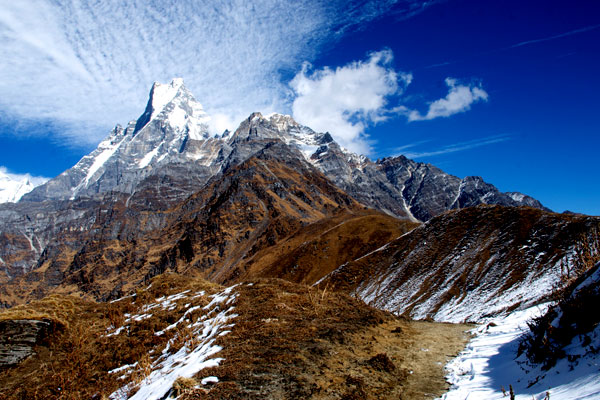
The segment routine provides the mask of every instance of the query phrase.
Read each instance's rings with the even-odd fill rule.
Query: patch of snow
[[[191,299],[195,299],[196,298],[205,296],[206,292],[202,290],[197,292],[196,293],[195,295],[191,297]]]
[[[311,161],[311,157],[316,151],[319,147],[318,145],[304,144],[299,145],[299,149],[302,153],[304,155],[305,159]]]
[[[28,193],[36,187],[48,181],[48,178],[34,177],[28,174],[21,175],[9,173],[4,167],[0,167],[0,203],[13,202],[18,202],[22,196]]]
[[[125,321],[128,322],[132,320],[138,322],[152,317],[152,314],[139,314],[141,315],[135,315],[133,316],[128,320]]]
[[[149,165],[153,158],[158,154],[160,147],[160,145],[156,146],[153,150],[149,152],[139,161],[138,166],[140,168],[144,168]]]
[[[113,332],[107,334],[106,337],[114,336],[118,335],[123,331],[129,327],[127,326],[122,326],[118,328]]]
[[[220,304],[229,304],[237,297],[237,293],[231,293],[236,285],[213,295],[208,307],[195,306],[187,310],[183,317],[173,325],[183,324],[192,329],[197,337],[198,344],[193,348],[189,348],[187,342],[183,347],[173,354],[168,353],[176,337],[169,341],[161,356],[152,363],[152,371],[137,387],[133,382],[111,394],[109,398],[115,400],[155,400],[164,399],[170,391],[176,379],[180,377],[192,377],[204,368],[217,367],[223,358],[210,358],[223,349],[215,343],[217,337],[225,335],[234,325],[228,322],[238,315],[232,313],[234,307],[230,307],[225,310],[218,311]],[[156,299],[158,304],[164,305],[179,299],[186,298],[186,292]],[[196,322],[186,321],[191,312],[200,309],[211,310]],[[203,379],[202,384],[219,382],[215,376]],[[138,389],[134,395],[129,397],[128,392]]]
[[[117,150],[126,138],[127,137],[123,137],[120,141],[114,142],[111,140],[114,138],[110,137],[104,141],[99,144],[98,150],[102,150],[99,154],[94,157],[94,161],[88,170],[85,178],[81,185],[76,188],[74,192],[76,192],[82,186],[87,185],[96,172],[104,165]]]
[[[201,381],[201,384],[204,385],[208,384],[209,383],[215,383],[219,382],[218,378],[214,376],[210,376],[205,378],[204,377]]]
[[[170,84],[163,84],[156,82],[154,83],[152,101],[152,108],[153,110],[151,115],[150,120],[154,119],[164,108],[168,103],[172,101],[177,94],[179,90],[183,85],[183,78],[174,78]]]
[[[180,323],[184,322],[187,317],[193,312],[197,310],[203,308],[200,306],[195,306],[190,308],[189,308],[179,320],[168,326],[163,330],[156,332],[155,333],[156,336],[161,336],[165,332],[172,329],[176,328]]]
[[[112,300],[108,303],[115,303],[124,300],[124,299],[136,297],[136,296],[135,292],[134,294],[124,296],[120,298],[113,300]]]
[[[524,200],[525,196],[526,195],[516,192],[505,193],[516,202],[521,202]]]
[[[181,130],[186,126],[187,120],[187,112],[180,107],[175,107],[169,114],[168,120],[171,126],[177,129]]]
[[[209,139],[201,142],[200,146],[195,146],[186,151],[185,155],[189,160],[199,161],[201,165],[207,166],[207,167],[211,165],[219,155],[220,146],[218,142],[213,139]]]
[[[108,371],[109,374],[112,374],[132,369],[136,367],[138,363],[136,362],[132,364],[122,365],[124,366],[122,366]]]
[[[161,162],[164,158],[165,159],[168,154],[169,153],[165,153],[163,154],[158,158],[156,162],[157,164]]]

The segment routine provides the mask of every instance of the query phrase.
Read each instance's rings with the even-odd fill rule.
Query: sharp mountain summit
[[[513,390],[524,398],[566,398],[582,392],[600,397],[597,363],[600,344],[599,316],[588,305],[598,299],[597,276],[600,242],[598,217],[554,213],[532,197],[517,192],[503,193],[479,177],[456,178],[434,166],[398,156],[375,161],[342,148],[328,132],[316,132],[286,115],[253,113],[232,132],[209,135],[207,114],[179,78],[168,84],[154,84],[144,113],[125,127],[117,125],[96,149],[67,171],[24,194],[23,185],[7,185],[0,209],[0,340],[0,398],[220,399],[225,398],[319,399],[464,398],[464,393],[491,399]],[[488,354],[480,366],[469,351],[484,345],[514,357],[500,360]],[[473,339],[464,333],[472,328]]]

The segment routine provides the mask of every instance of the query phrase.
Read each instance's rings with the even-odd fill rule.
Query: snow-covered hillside
[[[502,399],[513,392],[517,400],[544,399],[561,400],[600,399],[600,326],[593,310],[597,309],[600,278],[600,263],[583,279],[565,290],[566,296],[554,307],[548,303],[513,312],[505,316],[488,319],[472,332],[476,335],[464,351],[446,367],[449,371],[448,380],[454,386],[442,399],[447,400],[461,400],[469,398]]]

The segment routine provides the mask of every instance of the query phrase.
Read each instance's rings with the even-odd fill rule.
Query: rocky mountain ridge
[[[3,226],[0,236],[0,270],[4,271],[0,280],[6,281],[39,267],[54,256],[71,257],[70,252],[56,251],[56,245],[47,246],[58,238],[76,253],[94,235],[95,227],[117,208],[123,208],[128,220],[139,217],[140,212],[151,212],[152,229],[160,229],[163,223],[157,211],[167,211],[205,187],[211,179],[217,179],[275,142],[289,148],[281,154],[287,154],[290,162],[301,165],[300,169],[315,168],[338,187],[363,204],[397,217],[415,220],[426,220],[449,209],[489,202],[514,206],[524,204],[542,207],[539,203],[524,195],[507,196],[478,178],[458,179],[430,165],[419,163],[400,157],[375,162],[341,148],[328,133],[318,133],[297,123],[289,116],[274,114],[266,117],[256,112],[241,123],[237,130],[220,136],[210,136],[207,129],[208,115],[185,87],[182,80],[177,79],[166,85],[154,84],[146,109],[139,119],[124,128],[117,126],[95,151],[84,157],[72,168],[30,192],[17,205],[0,204],[0,220]],[[128,237],[133,240],[136,234],[130,232]]]
[[[478,177],[456,178],[429,164],[418,163],[403,157],[388,158],[375,162],[340,147],[328,133],[318,133],[294,121],[290,116],[275,114],[265,117],[259,113],[253,113],[232,133],[228,132],[221,136],[211,136],[208,132],[208,117],[202,107],[185,87],[181,79],[174,79],[169,85],[155,83],[150,92],[150,97],[146,109],[137,121],[132,121],[125,129],[118,125],[96,149],[70,169],[23,197],[23,201],[63,200],[112,192],[133,194],[146,178],[159,175],[180,191],[170,200],[177,201],[199,189],[208,179],[241,162],[260,149],[265,140],[279,140],[300,150],[307,160],[315,166],[337,185],[364,204],[396,216],[424,221],[449,209],[462,208],[483,203],[515,206],[526,205],[539,208],[543,207],[538,201],[519,193],[502,193]]]
[[[596,217],[578,216],[549,213],[539,209],[508,207],[493,205],[480,206],[451,211],[436,217],[371,253],[340,266],[318,282],[322,286],[327,286],[353,293],[375,307],[418,319],[430,318],[447,322],[479,322],[488,316],[500,314],[520,307],[526,308],[549,297],[555,290],[588,270],[600,258],[600,219]]]

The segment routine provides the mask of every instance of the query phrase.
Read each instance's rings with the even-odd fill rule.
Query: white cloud
[[[446,117],[469,110],[472,104],[481,101],[487,101],[488,95],[486,91],[479,85],[471,85],[469,86],[458,84],[456,79],[450,78],[446,78],[445,82],[449,88],[449,92],[445,98],[439,99],[430,103],[428,112],[424,115],[415,110],[411,110],[403,106],[398,109],[399,112],[407,115],[409,121],[414,121],[429,120],[440,117]]]
[[[293,118],[317,131],[329,131],[341,145],[353,151],[365,154],[369,152],[368,139],[364,132],[368,125],[384,120],[387,116],[386,97],[400,93],[410,82],[413,77],[409,74],[396,72],[390,65],[393,57],[392,51],[387,50],[372,53],[367,60],[354,62],[334,70],[326,67],[324,69],[311,72],[309,64],[305,64],[303,68],[290,83],[296,97],[292,105]]]
[[[141,114],[153,81],[168,82],[174,77],[183,77],[187,85],[210,114],[219,115],[219,128],[224,127],[223,121],[232,121],[240,115],[248,116],[252,111],[286,111],[286,85],[281,82],[282,73],[290,73],[304,60],[312,60],[322,43],[333,40],[349,29],[391,11],[400,18],[414,15],[433,3],[419,0],[355,1],[330,0],[310,0],[287,2],[276,0],[256,0],[251,3],[241,0],[214,0],[210,1],[124,0],[20,0],[0,2],[0,113],[16,120],[49,120],[66,127],[65,133],[75,143],[91,144],[100,140],[115,123],[125,123]]]
[[[395,149],[398,156],[401,154],[410,159],[428,157],[469,150],[474,148],[506,141],[510,139],[510,137],[506,135],[495,135],[497,136],[492,136],[469,141],[451,144],[435,150],[419,151],[404,152],[405,149],[411,148],[426,142],[427,141],[423,141],[399,147]]]

